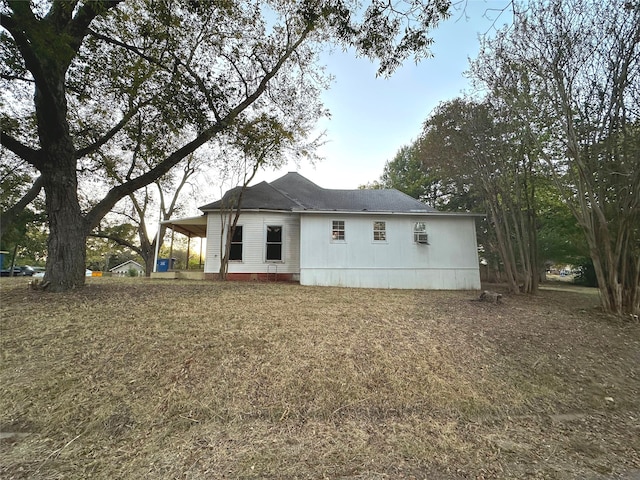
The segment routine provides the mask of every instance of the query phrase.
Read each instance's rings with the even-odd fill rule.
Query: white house
[[[474,214],[440,212],[396,190],[338,190],[321,188],[297,173],[290,173],[270,183],[262,182],[246,189],[241,198],[241,212],[231,244],[228,279],[270,279],[298,281],[303,285],[385,288],[438,289],[480,289],[480,278]],[[165,222],[178,231],[190,231],[189,223],[202,230],[202,223],[206,222],[207,247],[204,268],[205,278],[216,278],[220,268],[221,237],[229,226],[223,226],[224,213],[237,204],[240,187],[227,192],[221,200],[201,207],[203,217]]]
[[[145,268],[140,264],[132,260],[127,261],[108,270],[114,275],[123,276],[128,276],[130,270],[134,270],[138,276],[143,276],[145,272]]]

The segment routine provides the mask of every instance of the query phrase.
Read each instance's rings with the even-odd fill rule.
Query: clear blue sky
[[[468,58],[476,58],[479,48],[479,34],[491,34],[496,28],[510,22],[512,13],[509,9],[500,14],[511,0],[467,0],[464,15],[457,10],[433,32],[434,43],[432,49],[434,56],[418,64],[408,61],[389,78],[376,78],[377,65],[366,59],[358,59],[352,53],[337,51],[324,58],[330,73],[336,77],[333,85],[323,96],[324,102],[331,112],[331,118],[321,122],[319,130],[325,130],[327,143],[319,152],[324,159],[314,166],[307,164],[291,164],[277,171],[263,171],[253,183],[263,180],[271,181],[290,171],[297,171],[322,187],[350,189],[379,178],[387,161],[393,158],[398,149],[416,138],[425,119],[440,102],[460,96],[463,91],[470,91],[471,86],[463,74],[468,68]]]

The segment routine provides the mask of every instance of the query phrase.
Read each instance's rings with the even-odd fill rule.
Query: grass
[[[190,282],[95,278],[83,289],[59,295],[28,290],[25,279],[2,279],[1,288],[0,453],[1,478],[63,479],[160,478],[388,479],[403,478],[605,478],[640,469],[640,326],[599,314],[596,295],[579,291],[543,290],[537,297],[505,296],[503,305],[475,302],[473,292],[404,291],[305,287],[288,284]]]

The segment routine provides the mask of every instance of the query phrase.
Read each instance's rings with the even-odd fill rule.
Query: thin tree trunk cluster
[[[476,167],[484,193],[484,199],[488,214],[496,236],[498,251],[503,264],[505,277],[510,291],[514,293],[537,293],[539,281],[539,266],[537,236],[534,165],[536,160],[529,153],[528,135],[526,130],[516,136],[507,130],[503,132],[504,127],[494,115],[498,115],[499,111],[490,109],[486,106],[480,106],[481,110],[487,108],[488,118],[485,127],[501,145],[496,145],[484,155],[474,155]],[[484,127],[479,123],[473,127],[481,131]],[[485,148],[497,142],[485,143]]]
[[[510,291],[514,293],[535,293],[538,287],[539,279],[539,270],[537,254],[536,213],[532,203],[533,187],[529,189],[528,195],[520,195],[514,196],[488,178],[483,178],[482,182],[485,190],[485,203],[490,221],[496,237],[496,244],[502,263],[504,276]]]
[[[603,100],[596,111],[597,116],[586,131],[579,131],[578,115],[586,115],[580,110],[579,99],[571,88],[576,79],[570,77],[556,65],[552,66],[552,88],[560,108],[561,120],[564,125],[569,168],[568,176],[576,191],[575,195],[566,198],[585,235],[598,283],[602,307],[605,311],[620,315],[640,315],[640,188],[640,127],[625,116],[625,88],[628,84],[627,71],[632,60],[627,53],[635,51],[640,43],[640,26],[636,24],[634,39],[614,45],[611,55],[624,67],[610,78],[611,86],[608,92],[601,91],[596,94]],[[556,170],[556,180],[561,181],[562,177]],[[595,80],[591,88],[598,88]]]

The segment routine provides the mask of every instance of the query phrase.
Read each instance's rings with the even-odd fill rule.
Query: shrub
[[[576,272],[574,279],[574,283],[585,286],[593,287],[597,287],[598,285],[597,279],[594,266],[592,260],[589,258],[584,258],[576,267],[577,274]]]

